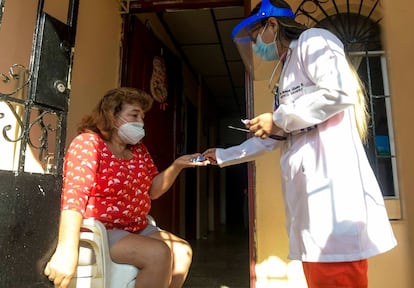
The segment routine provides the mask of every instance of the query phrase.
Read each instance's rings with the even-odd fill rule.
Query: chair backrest
[[[100,222],[91,218],[89,219],[84,219],[82,223],[80,235],[78,264],[76,273],[69,285],[69,288],[110,288],[109,284],[110,282],[110,265],[111,261],[109,253],[107,234],[104,225]]]

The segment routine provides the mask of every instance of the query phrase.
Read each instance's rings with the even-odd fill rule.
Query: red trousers
[[[368,279],[367,275],[368,269],[368,261],[366,259],[362,260],[349,262],[304,262],[302,263],[307,283],[309,288],[364,288],[368,288]]]

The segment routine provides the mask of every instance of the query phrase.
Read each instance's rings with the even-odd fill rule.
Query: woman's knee
[[[163,264],[172,262],[172,256],[170,248],[167,244],[161,241],[157,241],[155,245],[155,242],[152,248],[152,252],[153,260]]]
[[[148,267],[166,267],[172,263],[172,257],[170,249],[168,245],[162,241],[151,239],[134,239],[134,237],[129,236],[114,244],[110,249],[111,257],[115,262],[133,265],[141,269]]]
[[[173,245],[172,253],[173,251],[175,265],[174,266],[176,269],[183,270],[189,269],[190,264],[191,265],[193,254],[192,248],[189,243],[183,240],[183,241],[178,242],[174,247]]]
[[[183,254],[183,255],[187,256],[190,260],[191,261],[193,255],[193,251],[191,246],[188,242],[184,241],[183,242],[182,246]]]

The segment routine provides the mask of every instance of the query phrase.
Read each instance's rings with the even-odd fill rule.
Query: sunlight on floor
[[[292,261],[286,262],[279,258],[280,257],[272,256],[260,263],[257,263],[256,268],[256,275],[257,279],[256,286],[257,288],[264,287],[268,288],[273,287],[282,288],[286,287],[303,288],[307,287],[306,281],[303,274],[302,266],[300,261]]]

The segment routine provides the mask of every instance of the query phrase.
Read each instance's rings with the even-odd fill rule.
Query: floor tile
[[[249,263],[248,232],[246,228],[242,228],[221,229],[218,231],[209,233],[204,239],[190,241],[193,249],[193,262],[186,282],[184,288],[249,288]]]

